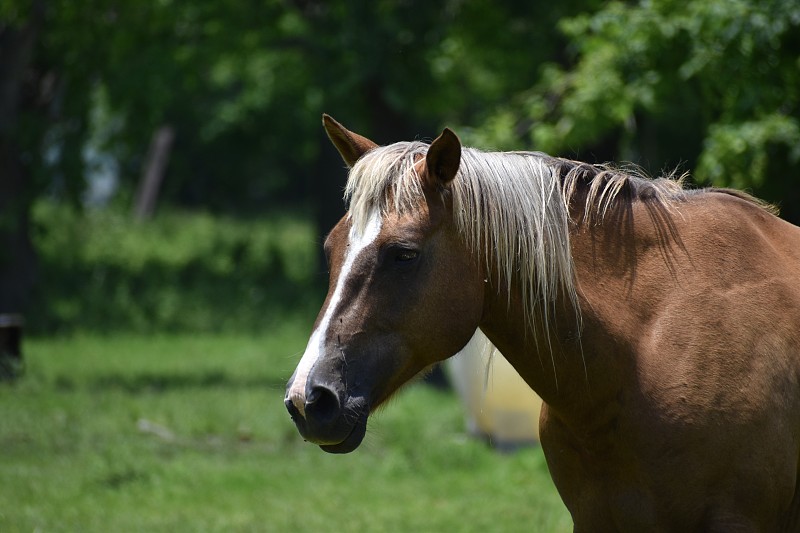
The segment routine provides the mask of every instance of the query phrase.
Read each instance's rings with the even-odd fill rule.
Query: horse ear
[[[449,184],[455,177],[459,168],[461,159],[461,143],[457,135],[450,128],[445,128],[440,136],[433,141],[428,150],[426,158],[427,176],[430,181],[429,185],[442,186]]]
[[[376,143],[362,136],[348,130],[329,115],[323,113],[323,125],[328,136],[348,166],[352,167],[361,156],[368,151],[378,146]]]

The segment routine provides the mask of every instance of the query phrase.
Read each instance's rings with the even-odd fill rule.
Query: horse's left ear
[[[430,185],[439,186],[445,186],[451,182],[455,177],[459,169],[461,158],[461,143],[457,135],[450,128],[445,128],[440,136],[435,139],[431,144],[428,150],[426,158],[427,176]]]
[[[329,115],[323,113],[323,125],[329,138],[341,155],[348,167],[352,168],[358,159],[366,152],[378,146],[376,143],[362,136],[348,130]]]

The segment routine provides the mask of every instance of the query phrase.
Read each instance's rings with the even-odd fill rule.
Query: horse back
[[[745,325],[749,320],[771,319],[781,311],[781,315],[800,322],[800,228],[777,217],[762,205],[737,191],[713,190],[697,196],[697,205],[688,208],[685,213],[679,208],[678,215],[683,223],[675,238],[676,243],[667,245],[682,248],[688,265],[684,272],[693,279],[699,289],[715,293],[726,292],[733,297],[740,295],[738,302],[743,310],[740,317]],[[757,302],[763,299],[784,302],[779,309],[758,308]]]

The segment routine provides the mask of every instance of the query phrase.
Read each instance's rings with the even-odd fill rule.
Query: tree
[[[548,64],[539,83],[516,95],[511,104],[498,109],[488,121],[525,124],[527,142],[539,149],[555,153],[574,152],[600,155],[604,158],[633,160],[652,168],[687,162],[698,181],[747,189],[783,204],[785,217],[800,222],[800,200],[795,183],[800,172],[800,20],[800,4],[791,0],[653,0],[634,3],[610,2],[597,12],[564,19],[559,26],[569,40],[573,56],[570,65]]]
[[[33,174],[25,141],[30,138],[27,134],[32,125],[26,122],[25,111],[39,109],[41,100],[42,75],[34,69],[34,50],[41,31],[44,15],[44,8],[41,1],[36,1],[25,10],[16,11],[3,4],[1,13],[10,21],[0,26],[0,313],[19,312],[25,307],[33,280],[35,257],[30,238],[29,208],[32,200],[31,185]]]

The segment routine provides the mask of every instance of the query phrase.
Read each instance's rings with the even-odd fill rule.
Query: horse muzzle
[[[288,385],[284,403],[301,436],[307,441],[319,445],[322,450],[331,453],[349,453],[357,448],[365,437],[369,409],[363,398],[352,397],[337,387],[309,379],[303,396],[298,396],[296,391],[292,392],[292,379]]]

